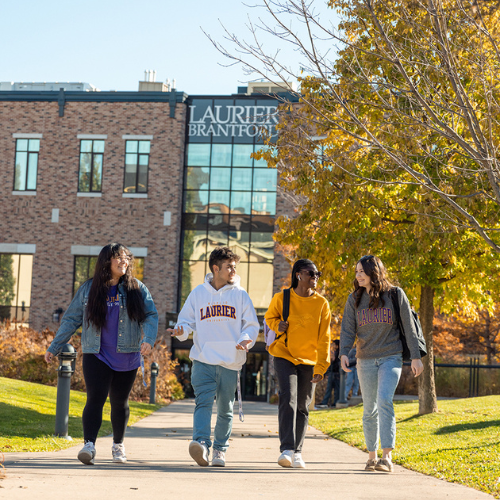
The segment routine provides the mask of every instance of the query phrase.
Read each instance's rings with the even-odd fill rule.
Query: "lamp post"
[[[155,404],[156,385],[157,377],[159,373],[159,367],[158,363],[154,362],[151,365],[151,371],[150,392],[150,399],[149,403],[151,404]]]
[[[68,434],[69,409],[70,393],[70,385],[71,377],[75,370],[75,362],[77,354],[73,346],[69,344],[65,344],[58,356],[59,358],[56,412],[55,427],[55,431],[54,435],[70,441],[73,439]]]

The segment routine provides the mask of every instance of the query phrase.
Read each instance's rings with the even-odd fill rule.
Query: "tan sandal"
[[[391,460],[383,458],[379,460],[375,466],[375,470],[385,472],[393,472],[394,468]]]
[[[378,462],[377,459],[369,459],[366,464],[365,469],[365,471],[375,471],[376,467]]]

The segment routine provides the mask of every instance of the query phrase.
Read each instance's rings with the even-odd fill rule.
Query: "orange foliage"
[[[45,361],[44,355],[54,337],[55,333],[47,329],[39,332],[30,328],[6,322],[0,324],[0,377],[10,378],[53,386],[57,385],[57,360],[48,365]],[[147,387],[144,387],[141,369],[139,369],[131,394],[131,400],[148,400],[150,390],[150,367],[152,362],[157,362],[159,366],[159,374],[157,378],[156,391],[157,398],[165,400],[176,399],[182,399],[184,395],[182,387],[173,373],[177,363],[171,360],[170,353],[167,347],[165,335],[159,334],[153,353],[145,361],[145,371]],[[82,357],[80,335],[74,335],[70,342],[77,352],[75,372],[71,378],[71,390],[86,391],[82,370],[81,359]]]
[[[500,362],[500,318],[486,310],[478,311],[479,320],[474,321],[459,317],[436,314],[434,321],[434,345],[435,355],[443,361],[465,362],[470,355],[477,355],[484,356],[487,364],[494,364]]]

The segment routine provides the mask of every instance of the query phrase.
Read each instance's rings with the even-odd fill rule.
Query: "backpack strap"
[[[283,321],[287,321],[289,315],[290,301],[290,297],[291,291],[290,293],[290,288],[283,290],[283,296],[284,294],[283,303]]]
[[[287,321],[289,316],[289,315],[291,288],[288,288],[283,290],[283,309],[282,313],[283,321]],[[284,334],[285,336],[285,345],[287,345],[287,331],[281,333],[276,335],[276,340],[280,339]]]
[[[398,288],[396,287],[392,287],[389,292],[393,305],[395,314],[395,318],[398,326],[402,329],[402,324],[400,315],[399,298],[400,293]]]

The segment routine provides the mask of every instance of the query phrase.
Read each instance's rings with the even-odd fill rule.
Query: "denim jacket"
[[[143,341],[154,347],[158,329],[158,314],[149,290],[143,283],[137,280],[144,302],[146,317],[142,325],[129,319],[126,306],[126,291],[123,284],[119,284],[118,289],[120,308],[118,333],[117,352],[124,353],[138,352]],[[59,354],[64,344],[68,342],[77,329],[82,326],[81,344],[83,353],[98,353],[100,349],[101,331],[92,324],[84,321],[92,278],[81,285],[63,316],[61,325],[58,330],[54,339],[47,350],[55,355]]]

